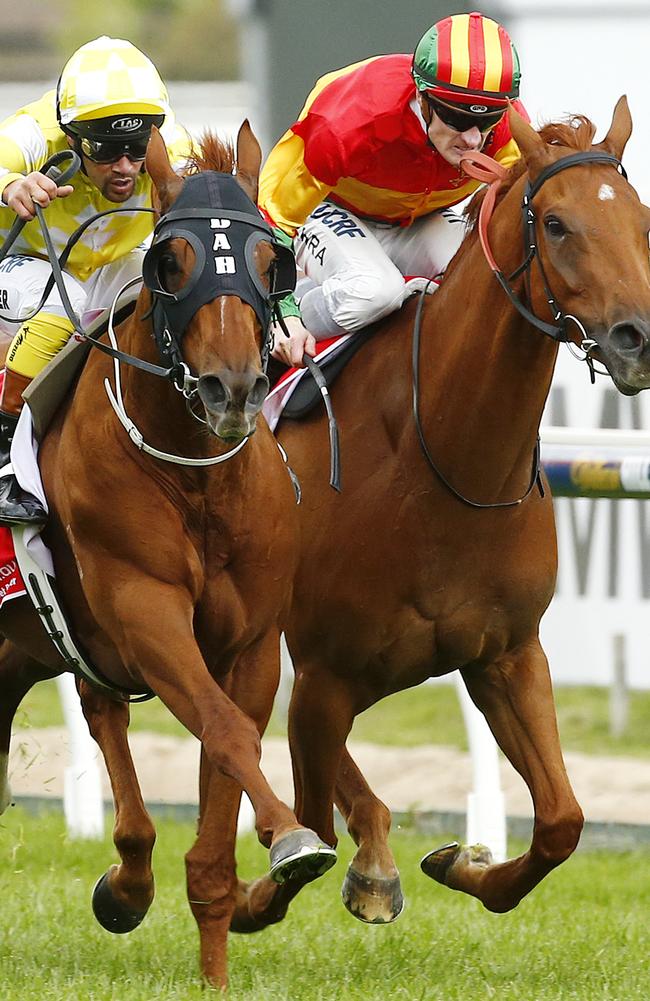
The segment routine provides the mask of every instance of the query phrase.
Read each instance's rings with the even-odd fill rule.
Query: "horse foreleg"
[[[393,922],[403,910],[404,903],[399,875],[388,841],[391,823],[390,810],[372,791],[345,747],[341,757],[336,783],[335,802],[346,822],[348,830],[358,849],[347,870],[342,889],[343,902],[352,915],[365,922],[376,924]]]
[[[358,848],[345,876],[342,893],[345,905],[354,916],[367,923],[386,923],[394,921],[404,907],[398,872],[387,841],[390,825],[390,811],[372,792],[344,745],[353,721],[354,701],[348,685],[336,676],[317,677],[310,672],[300,671],[294,688],[289,715],[289,731],[296,789],[296,807],[299,818],[317,830],[325,840],[335,842],[332,805],[335,800],[348,825],[348,829]]]
[[[108,633],[121,637],[117,642],[127,668],[137,677],[136,671],[183,725],[199,739],[211,765],[246,791],[255,811],[257,832],[260,842],[270,850],[271,874],[277,883],[302,876],[303,871],[319,876],[334,863],[335,857],[329,846],[297,822],[294,812],[276,797],[259,767],[261,749],[259,733],[254,723],[224,692],[211,675],[193,632],[194,609],[183,588],[160,587],[147,578],[138,579],[126,593],[120,592],[93,604],[93,611]],[[251,665],[258,654],[253,650],[245,655]],[[138,593],[137,603],[128,599],[131,593]],[[157,613],[152,621],[151,609]]]
[[[151,859],[155,838],[155,829],[145,807],[128,743],[129,708],[126,703],[114,701],[98,693],[82,681],[80,685],[81,704],[91,734],[101,749],[110,779],[115,805],[114,843],[121,859],[120,864],[114,865],[98,880],[93,892],[93,910],[98,921],[105,929],[114,933],[130,932],[141,923],[154,899],[154,886]]]
[[[335,858],[334,852],[328,848],[321,859],[318,855],[310,864],[309,857],[304,865],[294,865],[290,878],[279,883],[271,876],[265,876],[249,883],[240,879],[237,884],[236,902],[231,921],[231,931],[248,933],[260,930],[283,919],[292,900],[302,888],[330,868]],[[240,660],[227,688],[228,693],[234,702],[255,724],[260,735],[264,733],[269,720],[279,679],[280,664],[279,657],[279,636],[274,631],[265,638],[252,659],[249,655]]]
[[[16,711],[22,700],[35,683],[54,676],[57,672],[33,659],[6,639],[1,639],[0,644],[0,815],[4,812],[11,803],[11,793],[8,776],[8,763],[12,726]]]
[[[185,857],[188,900],[199,930],[201,971],[205,979],[211,986],[223,988],[227,987],[227,936],[237,897],[237,885],[234,850],[241,790],[236,783],[213,769],[202,748],[201,755],[199,790],[200,811],[197,840]]]
[[[583,824],[583,816],[569,783],[561,753],[548,665],[539,643],[535,640],[513,655],[509,655],[488,668],[472,667],[461,672],[470,696],[485,717],[500,747],[525,781],[531,793],[535,814],[533,836],[530,848],[524,855],[501,864],[493,864],[488,850],[482,846],[448,846],[425,857],[422,862],[423,871],[441,883],[475,896],[492,912],[505,912],[511,909],[554,868],[569,857],[577,845]]]

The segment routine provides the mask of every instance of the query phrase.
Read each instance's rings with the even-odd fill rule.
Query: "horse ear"
[[[259,174],[262,160],[262,152],[259,143],[252,130],[247,118],[242,124],[237,135],[236,148],[236,175],[241,185],[254,203],[257,203]]]
[[[619,99],[614,110],[612,121],[609,131],[603,141],[594,147],[612,154],[618,159],[622,160],[623,152],[632,132],[632,120],[626,95],[622,95]]]
[[[539,173],[553,158],[548,146],[539,135],[515,108],[511,103],[508,109],[508,116],[511,133],[526,163],[529,175],[531,179]]]
[[[152,181],[160,203],[160,209],[163,214],[177,197],[182,186],[182,179],[173,171],[169,158],[166,146],[158,129],[153,125],[145,159],[145,168]]]

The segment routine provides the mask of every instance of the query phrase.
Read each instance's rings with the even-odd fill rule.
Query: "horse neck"
[[[459,470],[459,488],[475,497],[497,501],[522,495],[529,481],[532,455],[556,360],[557,344],[530,326],[515,309],[489,269],[477,237],[470,234],[468,244],[442,287],[435,293],[423,324],[421,355],[421,410],[426,437],[454,457],[453,466]],[[500,267],[508,275],[521,263],[519,195],[513,190],[505,196],[490,227],[491,248]]]

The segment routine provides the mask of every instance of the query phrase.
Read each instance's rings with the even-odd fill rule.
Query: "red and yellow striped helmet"
[[[446,102],[461,105],[484,105],[486,110],[506,106],[509,99],[514,99],[519,95],[520,71],[518,55],[509,35],[501,25],[476,11],[468,14],[457,14],[447,17],[433,25],[423,36],[415,49],[412,72],[417,89]]]

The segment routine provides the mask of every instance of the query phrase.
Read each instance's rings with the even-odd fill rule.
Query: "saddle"
[[[280,417],[295,420],[299,420],[305,417],[318,405],[322,405],[322,395],[314,380],[306,370],[284,405]],[[338,351],[334,351],[321,360],[316,354],[316,360],[329,388],[350,360],[372,335],[376,327],[370,326],[347,340]],[[286,377],[288,371],[284,370],[282,374],[282,378]],[[278,385],[279,380],[274,385],[274,389]]]
[[[91,349],[91,344],[73,334],[67,344],[33,380],[24,392],[23,397],[31,412],[33,429],[37,442],[41,442],[58,408],[69,392],[72,385],[79,376]],[[130,289],[122,297],[122,303],[114,315],[113,322],[116,327],[121,322],[134,310],[138,289]],[[107,329],[108,321],[106,316],[100,316],[85,331],[92,339],[98,339]]]

